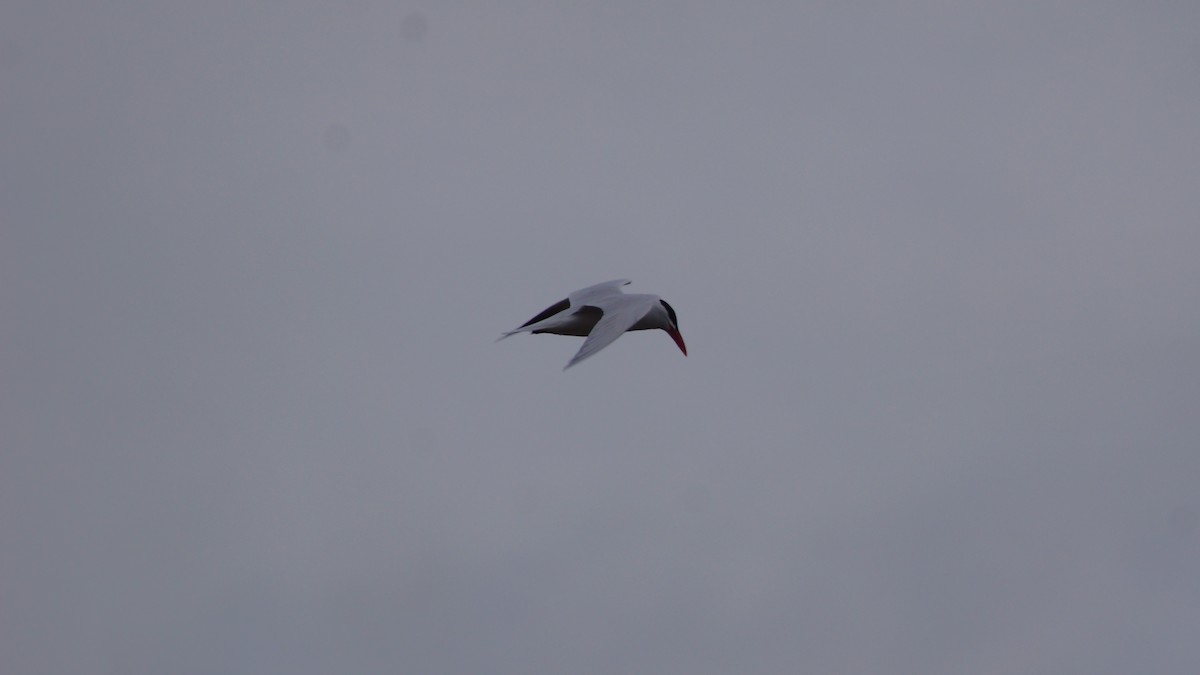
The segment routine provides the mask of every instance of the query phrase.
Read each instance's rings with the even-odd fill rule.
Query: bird
[[[649,294],[625,294],[621,288],[633,282],[625,278],[601,283],[570,293],[568,297],[552,305],[517,328],[501,335],[500,340],[518,333],[548,333],[573,336],[586,336],[584,343],[563,369],[565,371],[609,345],[627,331],[661,329],[669,335],[686,357],[687,349],[679,330],[676,313],[672,306],[658,296]]]

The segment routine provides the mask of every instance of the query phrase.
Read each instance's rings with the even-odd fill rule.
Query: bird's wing
[[[585,305],[599,306],[597,303],[614,296],[624,296],[621,287],[630,284],[631,280],[619,279],[594,285],[571,293],[568,298],[571,307],[579,307]]]
[[[550,319],[554,319],[571,307],[569,299],[564,299],[549,307],[516,329],[507,332],[501,335],[497,340],[498,341],[520,332],[531,332],[541,327],[541,323]]]
[[[564,370],[589,357],[613,342],[628,330],[649,312],[656,300],[654,295],[625,295],[617,291],[615,295],[606,298],[602,297],[597,301],[587,305],[596,307],[604,313],[579,350],[564,368]]]

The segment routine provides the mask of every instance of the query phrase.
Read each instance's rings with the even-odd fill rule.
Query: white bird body
[[[502,335],[500,339],[522,332],[555,334],[587,337],[580,349],[563,369],[569,368],[606,347],[627,331],[657,329],[667,332],[686,356],[686,347],[679,332],[677,321],[673,308],[658,296],[647,294],[624,294],[620,287],[630,284],[629,280],[622,279],[602,283],[573,292],[565,299],[551,306],[518,328]]]

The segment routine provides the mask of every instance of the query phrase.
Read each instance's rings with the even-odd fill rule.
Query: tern
[[[567,298],[549,307],[516,329],[503,334],[499,340],[521,332],[540,333],[587,337],[582,346],[564,368],[568,369],[609,345],[627,331],[661,329],[667,333],[686,357],[687,349],[679,331],[676,314],[671,305],[657,295],[645,294],[626,294],[621,290],[631,280],[621,279],[597,284],[571,293]]]

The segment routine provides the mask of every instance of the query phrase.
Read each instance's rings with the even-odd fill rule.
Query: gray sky
[[[0,7],[0,646],[5,673],[334,673],[1195,673],[1200,666],[1200,357],[1200,6],[1193,2],[843,3],[53,2],[13,0]],[[538,335],[492,340],[574,289],[619,276],[675,305],[691,355],[684,359],[662,332],[633,333],[564,374],[579,339]]]

